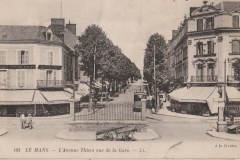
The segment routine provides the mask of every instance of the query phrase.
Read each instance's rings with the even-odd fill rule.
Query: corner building
[[[220,107],[225,100],[229,106],[239,106],[240,98],[240,93],[237,91],[236,84],[240,82],[235,80],[234,72],[232,65],[235,61],[235,60],[240,58],[240,30],[239,26],[240,6],[240,2],[224,1],[216,5],[212,3],[208,4],[207,1],[203,1],[203,5],[200,7],[190,7],[190,13],[189,17],[185,16],[178,29],[172,31],[172,39],[168,41],[168,48],[165,56],[167,64],[167,74],[168,78],[171,82],[169,95],[171,100],[171,105],[174,111],[179,112],[199,115],[210,114],[217,114],[219,105]]]
[[[49,27],[39,26],[8,26],[0,25],[0,107],[0,116],[15,116],[21,113],[30,113],[41,116],[47,113],[53,115],[69,113],[69,100],[71,96],[71,93],[66,91],[73,84],[73,69],[75,72],[75,80],[78,80],[78,57],[74,51],[74,44],[75,46],[77,41],[76,32],[76,25],[68,23],[65,28],[65,19],[51,19],[51,24]]]

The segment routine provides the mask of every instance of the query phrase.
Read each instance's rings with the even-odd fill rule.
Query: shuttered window
[[[47,64],[49,65],[53,65],[53,53],[54,52],[50,51],[48,52],[47,53]]]
[[[22,50],[20,51],[18,51],[18,64],[29,64],[29,55],[28,51]]]
[[[6,52],[1,50],[0,51],[0,64],[6,64]]]
[[[10,79],[10,71],[7,71],[7,86],[10,87],[11,86]]]
[[[238,40],[233,40],[232,43],[232,52],[235,53],[240,53],[240,41]]]
[[[233,21],[233,28],[239,28],[239,16],[234,16],[232,17]]]
[[[207,42],[208,46],[208,54],[213,54],[214,52],[214,42],[213,41],[209,41]]]
[[[203,29],[203,19],[198,19],[197,22],[197,31],[202,31]]]
[[[202,42],[198,42],[196,46],[197,51],[197,55],[202,55],[203,53],[203,43]]]
[[[24,87],[25,85],[25,71],[23,70],[18,70],[17,72],[18,86],[19,87]]]

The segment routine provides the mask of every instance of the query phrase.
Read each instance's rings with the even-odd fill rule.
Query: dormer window
[[[209,30],[214,28],[214,18],[212,17],[208,17],[210,18],[206,18],[206,30]]]
[[[46,40],[47,40],[51,41],[52,39],[52,31],[49,29],[46,33]]]

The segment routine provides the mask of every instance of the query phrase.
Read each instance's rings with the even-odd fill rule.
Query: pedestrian
[[[28,114],[28,117],[26,119],[26,124],[28,125],[29,129],[32,129],[32,115],[30,114]]]
[[[26,119],[24,113],[22,113],[20,117],[21,127],[21,129],[25,129],[25,125]]]

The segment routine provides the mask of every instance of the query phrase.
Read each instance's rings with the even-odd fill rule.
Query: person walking
[[[20,117],[21,127],[21,129],[25,129],[25,125],[26,119],[24,113],[22,113]]]
[[[29,129],[32,129],[32,115],[30,114],[28,114],[28,117],[26,119],[26,124],[28,124]]]

